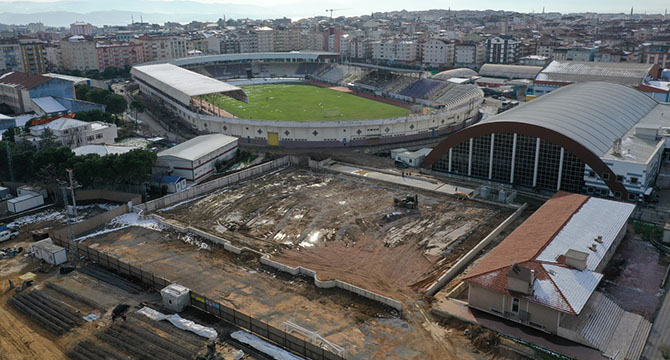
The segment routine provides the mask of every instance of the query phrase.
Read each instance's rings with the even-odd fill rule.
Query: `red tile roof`
[[[468,272],[468,279],[476,276],[499,269],[510,266],[515,263],[522,263],[534,259],[541,251],[559,232],[568,221],[590,197],[572,193],[558,192],[523,223],[518,227],[503,241],[475,265],[473,269]]]

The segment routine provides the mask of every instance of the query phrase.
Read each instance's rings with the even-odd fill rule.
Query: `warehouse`
[[[633,87],[638,87],[644,84],[648,80],[654,80],[659,78],[661,73],[661,69],[658,65],[654,64],[618,63],[588,62],[569,61],[552,61],[549,65],[540,71],[535,78],[534,85],[534,96],[540,96],[546,94],[563,86],[575,83],[595,81],[603,81]]]
[[[217,161],[227,161],[233,159],[236,155],[236,151],[238,147],[238,139],[234,137],[221,134],[208,134],[191,139],[166,150],[159,152],[156,164],[151,173],[157,175],[169,175],[178,177],[182,177],[189,181],[201,182],[207,176],[212,174],[215,170],[215,165]]]
[[[623,199],[632,201],[641,199],[654,185],[661,163],[669,134],[666,130],[670,125],[670,104],[662,104],[627,86],[601,82],[590,82],[570,85],[460,131],[440,143],[425,159],[423,166],[458,177],[509,184],[524,190],[551,193],[561,190]]]

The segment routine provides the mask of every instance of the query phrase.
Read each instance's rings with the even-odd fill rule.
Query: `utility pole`
[[[66,212],[67,225],[68,229],[69,239],[71,242],[73,239],[73,233],[71,223],[71,219],[70,214],[68,210],[68,198],[67,187],[67,183],[59,180],[60,185],[63,193],[63,197],[64,205]]]
[[[68,178],[69,183],[69,187],[68,189],[70,190],[73,204],[74,217],[75,216],[76,218],[77,214],[76,204],[75,193],[74,191],[75,187],[73,181],[73,169],[66,169],[66,171]]]

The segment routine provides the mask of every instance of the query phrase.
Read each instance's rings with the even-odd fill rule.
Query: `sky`
[[[24,14],[15,18],[17,22],[31,19],[28,14],[44,14],[35,17],[35,21],[41,21],[47,24],[58,20],[46,17],[47,13],[59,11],[73,13],[87,14],[103,11],[116,11],[125,16],[132,13],[145,15],[152,22],[197,20],[206,21],[214,20],[225,15],[229,18],[249,17],[254,18],[278,18],[282,17],[297,18],[329,15],[325,8],[334,8],[333,16],[351,16],[369,14],[374,11],[425,10],[433,9],[472,10],[483,10],[488,9],[524,12],[541,12],[544,6],[546,12],[559,12],[563,13],[578,12],[629,13],[632,4],[636,13],[663,13],[670,5],[670,0],[646,0],[642,1],[624,0],[506,0],[454,0],[446,1],[424,0],[333,0],[329,1],[309,0],[113,0],[22,0],[0,0],[0,14]],[[10,16],[0,17],[0,23],[14,18]],[[108,21],[119,21],[114,16]]]

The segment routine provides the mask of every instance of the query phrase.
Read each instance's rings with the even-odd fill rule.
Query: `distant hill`
[[[13,2],[0,2],[0,24],[25,24],[33,22],[41,22],[49,26],[67,26],[75,21],[86,21],[98,26],[107,25],[118,25],[130,23],[132,15],[136,21],[140,21],[140,16],[146,22],[162,24],[167,21],[186,23],[194,20],[199,21],[214,21],[225,16],[227,18],[276,18],[284,16],[298,16],[291,7],[262,6],[234,4],[216,4],[193,1],[117,0],[112,2],[104,1],[66,1],[42,2],[23,1]],[[132,9],[135,11],[119,10],[110,10],[110,5],[117,9]]]

